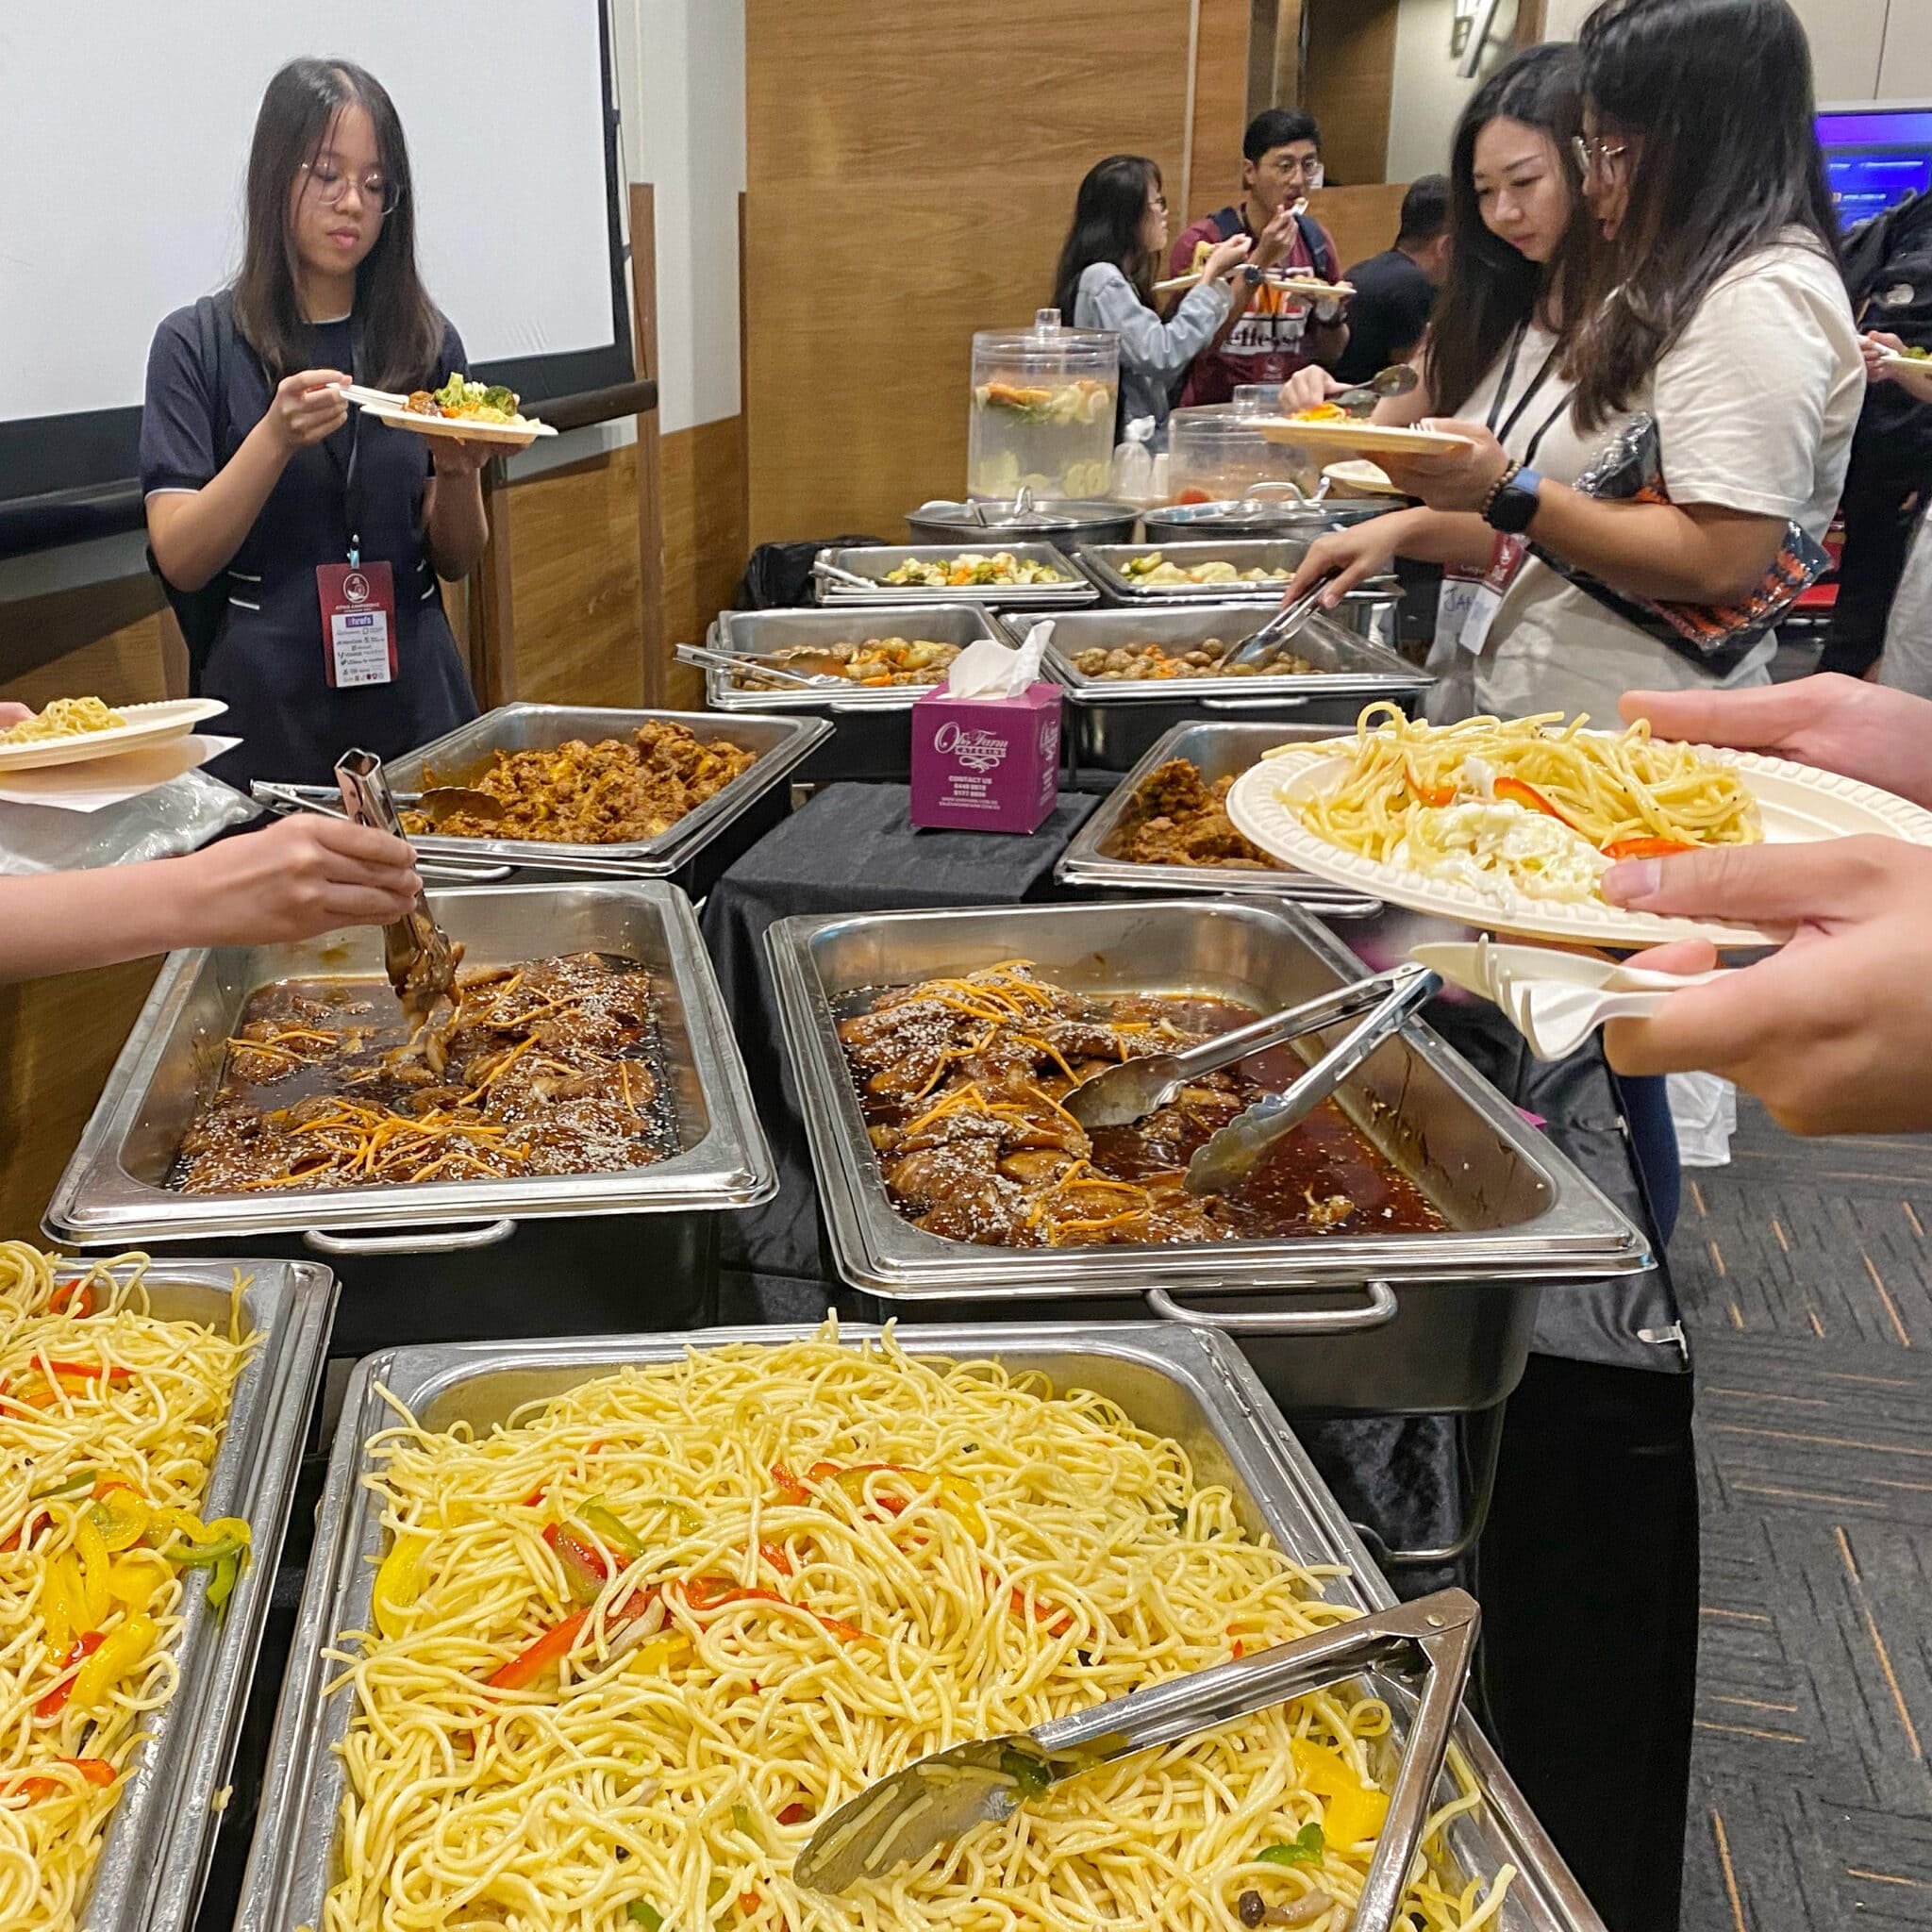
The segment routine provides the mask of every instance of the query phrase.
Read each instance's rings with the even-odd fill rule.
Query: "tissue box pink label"
[[[1050,815],[1056,801],[1060,729],[1061,691],[1058,685],[1040,680],[1020,695],[1008,698],[959,698],[941,688],[915,700],[911,714],[911,823],[916,826],[1029,834]]]

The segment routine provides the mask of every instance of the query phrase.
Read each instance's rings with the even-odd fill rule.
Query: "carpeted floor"
[[[1700,1684],[1684,1919],[1687,1932],[1839,1932],[1848,1926],[1932,1926],[1932,1141],[1797,1141],[1746,1102],[1730,1168],[1692,1173],[1672,1257],[1696,1357],[1703,1534]]]

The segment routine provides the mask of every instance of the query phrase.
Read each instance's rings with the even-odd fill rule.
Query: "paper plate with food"
[[[1494,931],[1613,947],[1642,947],[1687,937],[1736,948],[1776,943],[1785,935],[1744,925],[1630,911],[1605,901],[1600,881],[1614,863],[1714,846],[1803,842],[1873,833],[1932,846],[1932,813],[1857,781],[1767,756],[1658,740],[1642,724],[1605,731],[1556,713],[1507,722],[1483,716],[1442,727],[1409,720],[1386,701],[1365,708],[1351,738],[1278,747],[1239,778],[1226,800],[1233,824],[1257,846],[1282,862],[1404,907]]]
[[[1356,494],[1405,497],[1407,493],[1394,483],[1380,466],[1365,458],[1336,461],[1325,465],[1321,474],[1334,490]]]
[[[219,700],[201,698],[158,701],[110,707],[98,696],[53,699],[36,714],[0,732],[0,772],[19,772],[111,758],[184,737],[204,722],[225,713],[226,706]]]
[[[1922,400],[1932,400],[1932,350],[1918,346],[1911,346],[1900,351],[1886,351],[1878,357],[1879,367],[1908,392]]]
[[[554,426],[520,413],[518,394],[503,385],[485,385],[456,372],[436,391],[420,390],[405,395],[351,385],[343,393],[368,414],[388,425],[420,434],[491,442],[510,451],[526,447],[539,437],[558,434]]]
[[[1254,425],[1269,442],[1307,447],[1320,451],[1330,449],[1398,454],[1421,454],[1448,451],[1466,445],[1469,439],[1435,428],[1384,424],[1351,415],[1335,403],[1322,403],[1287,416],[1255,418]]]

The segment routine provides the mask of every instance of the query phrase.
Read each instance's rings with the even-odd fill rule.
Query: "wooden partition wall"
[[[898,541],[907,508],[964,489],[970,340],[975,328],[1025,325],[1050,297],[1053,270],[1081,175],[1107,154],[1138,151],[1160,162],[1177,229],[1183,221],[1227,202],[1239,186],[1241,133],[1247,108],[1250,0],[989,0],[973,7],[879,8],[870,0],[746,0],[747,151],[745,342],[750,520],[754,541],[865,531]]]

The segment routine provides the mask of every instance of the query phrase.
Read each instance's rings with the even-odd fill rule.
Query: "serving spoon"
[[[1410,364],[1390,365],[1378,372],[1366,382],[1339,391],[1328,399],[1353,417],[1368,416],[1377,401],[1408,393],[1419,385],[1419,372]]]

